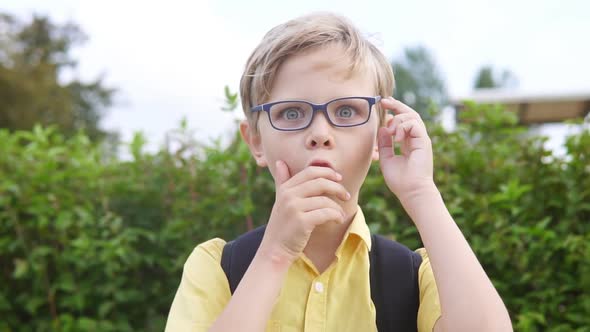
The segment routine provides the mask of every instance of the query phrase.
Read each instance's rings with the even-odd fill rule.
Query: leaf
[[[16,279],[20,279],[24,277],[29,270],[29,266],[27,261],[22,259],[15,259],[14,262],[15,268],[12,275]]]
[[[238,94],[236,93],[231,93],[229,86],[226,85],[224,88],[225,102],[225,106],[221,107],[222,111],[230,112],[235,110],[238,106]]]

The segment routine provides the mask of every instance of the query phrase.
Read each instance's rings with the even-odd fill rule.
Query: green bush
[[[82,134],[67,139],[54,129],[38,127],[31,131],[10,133],[0,129],[0,270],[0,331],[161,331],[180,279],[183,263],[195,245],[212,237],[231,238],[267,220],[274,198],[273,182],[267,171],[257,168],[239,136],[227,148],[216,142],[206,145],[195,142],[184,125],[170,136],[177,149],[148,153],[142,151],[145,139],[138,134],[130,145],[131,161],[112,158],[99,146],[95,146]],[[470,105],[462,113],[463,121],[456,132],[447,133],[437,124],[428,124],[435,150],[435,177],[448,207],[508,306],[516,331],[590,331],[590,234],[590,132],[586,130],[567,139],[565,158],[554,158],[543,146],[544,138],[529,135],[517,125],[516,118],[497,107]],[[392,236],[411,247],[421,246],[416,229],[386,186],[375,163],[361,192],[361,203],[371,230]]]

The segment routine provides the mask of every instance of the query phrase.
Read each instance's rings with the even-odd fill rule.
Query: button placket
[[[324,289],[324,285],[323,284],[321,281],[316,281],[314,284],[315,291],[318,293],[323,293]]]
[[[319,276],[311,281],[309,296],[306,308],[305,325],[305,331],[324,331],[326,325],[327,303],[327,287],[329,278],[328,274],[321,277]]]

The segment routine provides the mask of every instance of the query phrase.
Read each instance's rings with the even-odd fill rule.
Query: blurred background
[[[576,0],[563,3],[556,1],[424,1],[402,2],[375,1],[361,2],[323,1],[299,1],[278,5],[272,1],[220,1],[114,2],[5,0],[1,9],[20,23],[3,24],[4,29],[17,29],[32,23],[33,15],[48,20],[53,43],[65,42],[62,46],[49,51],[54,63],[62,61],[57,71],[58,82],[62,85],[77,79],[86,85],[100,80],[97,88],[117,91],[90,105],[104,130],[118,132],[124,140],[129,140],[135,130],[144,132],[152,147],[156,147],[168,129],[175,127],[184,116],[195,130],[199,139],[223,136],[234,127],[233,115],[217,111],[224,102],[223,86],[235,92],[248,55],[270,28],[290,18],[316,10],[330,10],[350,17],[395,63],[398,85],[403,90],[413,90],[404,97],[419,107],[425,96],[435,94],[439,103],[469,98],[477,88],[504,88],[508,95],[561,98],[580,95],[587,101],[590,94],[590,64],[590,48],[586,41],[590,26],[586,13],[590,10],[587,1]],[[553,126],[551,145],[559,145],[566,129]],[[60,27],[73,24],[79,31],[63,31]],[[403,98],[406,91],[397,91],[398,97]]]
[[[236,92],[247,57],[269,29],[287,20],[314,11],[330,11],[347,16],[390,58],[396,77],[394,96],[415,108],[426,119],[435,146],[436,178],[449,207],[507,304],[517,331],[590,331],[589,227],[590,215],[590,141],[588,118],[590,107],[590,1],[466,1],[299,1],[279,4],[275,1],[62,1],[4,0],[0,5],[0,258],[0,331],[161,331],[187,256],[195,245],[212,237],[231,238],[266,221],[272,202],[272,179],[254,165],[236,133],[237,121],[243,118]],[[372,231],[387,234],[411,247],[421,247],[419,235],[374,168],[363,187],[362,205]]]

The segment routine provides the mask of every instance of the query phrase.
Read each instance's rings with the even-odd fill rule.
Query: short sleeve
[[[221,313],[231,298],[229,286],[225,274],[220,265],[221,256],[225,241],[216,237],[197,246],[190,255],[185,263],[180,284],[172,303],[168,317],[165,331],[170,332],[199,331],[206,331]]]
[[[418,332],[429,332],[433,331],[434,325],[441,315],[441,309],[438,291],[428,255],[425,248],[421,248],[415,251],[420,254],[423,259],[418,271],[419,279],[420,303],[418,314]]]

